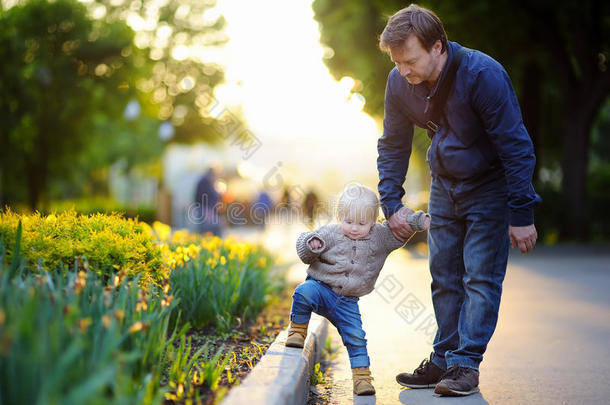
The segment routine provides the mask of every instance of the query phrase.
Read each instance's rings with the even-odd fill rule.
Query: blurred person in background
[[[316,192],[311,188],[306,194],[303,201],[303,206],[302,206],[304,218],[306,224],[313,225],[316,217],[319,202],[319,198]]]
[[[218,175],[216,168],[210,167],[200,179],[197,184],[194,200],[198,216],[196,223],[197,227],[197,231],[203,234],[210,233],[216,236],[221,236],[222,232],[221,221],[218,212],[221,197],[215,187],[215,183]]]
[[[266,223],[267,225],[269,215],[274,206],[274,202],[269,194],[266,190],[261,190],[258,194],[256,198],[254,203],[251,208],[252,212],[251,217],[255,225],[265,229]]]

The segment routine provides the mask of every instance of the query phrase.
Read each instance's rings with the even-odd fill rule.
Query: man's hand
[[[517,227],[509,226],[509,234],[512,248],[518,246],[521,252],[525,254],[531,252],[535,245],[538,237],[536,229],[533,223],[532,225]]]
[[[322,242],[319,238],[313,237],[309,242],[309,247],[313,250],[315,250],[320,248],[323,246]]]
[[[408,215],[414,212],[413,210],[407,207],[403,207],[400,209],[389,218],[388,223],[390,229],[396,238],[402,242],[406,242],[415,232],[411,227],[406,220]]]

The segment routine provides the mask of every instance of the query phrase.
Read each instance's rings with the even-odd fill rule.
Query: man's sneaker
[[[473,394],[479,392],[478,383],[479,385],[479,372],[474,369],[458,366],[454,366],[449,369],[442,377],[441,381],[436,386],[434,392],[437,394],[447,396],[464,396]]]
[[[400,385],[412,388],[434,388],[441,379],[445,372],[444,370],[435,365],[432,361],[433,353],[432,353],[429,359],[424,359],[411,375],[411,373],[401,373],[396,376],[396,380]]]

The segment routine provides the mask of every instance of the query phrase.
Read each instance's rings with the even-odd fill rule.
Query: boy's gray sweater
[[[359,297],[368,294],[373,290],[382,267],[387,257],[390,252],[401,247],[405,244],[396,239],[385,220],[384,224],[376,223],[367,236],[361,239],[354,240],[343,234],[339,224],[331,224],[323,226],[312,232],[304,232],[298,237],[296,245],[298,256],[305,264],[309,264],[307,275],[330,286],[338,295]],[[322,247],[314,250],[310,248],[309,243],[314,237],[322,240]],[[412,221],[408,217],[408,221],[415,230],[421,230],[421,212],[418,212],[419,216],[418,221]]]

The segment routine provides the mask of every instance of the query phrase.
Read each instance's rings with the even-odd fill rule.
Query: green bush
[[[38,213],[31,215],[20,215],[8,210],[0,214],[0,239],[4,240],[7,247],[15,246],[17,225],[21,221],[23,225],[22,250],[21,254],[28,260],[32,267],[37,267],[39,271],[59,268],[62,264],[72,269],[75,265],[80,269],[95,271],[99,275],[105,274],[108,278],[113,272],[122,272],[131,277],[139,276],[142,285],[155,284],[161,287],[169,272],[169,267],[164,264],[163,254],[148,226],[135,220],[125,219],[117,214],[107,215],[103,214],[79,215],[72,210],[44,217]],[[7,254],[10,260],[13,253],[9,247]]]
[[[156,211],[154,206],[132,206],[121,204],[114,200],[109,198],[99,197],[86,198],[74,200],[57,200],[51,202],[45,212],[47,214],[60,212],[71,211],[84,215],[98,214],[108,214],[119,213],[127,218],[137,219],[142,222],[151,223],[155,220]]]

